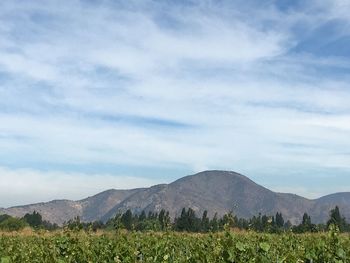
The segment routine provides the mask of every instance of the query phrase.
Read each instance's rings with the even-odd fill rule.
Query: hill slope
[[[304,212],[308,212],[315,223],[327,221],[329,211],[337,205],[339,206],[343,215],[350,219],[350,193],[339,193],[327,196],[314,200],[310,200],[294,194],[276,193],[255,183],[248,178],[238,173],[227,171],[206,171],[197,174],[184,177],[172,183],[158,185],[148,188],[125,190],[108,190],[91,197],[79,201],[57,200],[49,202],[9,208],[0,210],[0,213],[5,213],[16,216],[22,216],[26,213],[36,210],[43,215],[44,219],[60,224],[79,215],[84,221],[107,220],[119,212],[123,212],[130,208],[133,212],[168,210],[173,217],[179,214],[183,207],[192,207],[200,216],[204,210],[208,210],[208,215],[213,216],[216,212],[220,216],[232,210],[239,217],[250,217],[259,213],[271,215],[281,211],[285,219],[289,219],[293,223],[298,223]]]
[[[14,216],[21,217],[28,213],[35,211],[39,212],[45,220],[61,225],[65,222],[78,216],[84,221],[94,221],[100,219],[100,217],[106,213],[117,204],[140,189],[126,190],[117,190],[111,189],[79,201],[63,200],[56,200],[44,203],[40,203],[21,206],[17,206],[6,209],[0,209],[0,213],[5,213]]]
[[[220,216],[232,210],[238,217],[250,217],[259,213],[266,214],[274,214],[277,212],[282,211],[285,217],[294,222],[301,218],[305,211],[309,211],[313,203],[312,201],[295,195],[275,193],[255,183],[246,177],[237,173],[225,171],[207,171],[182,178],[168,185],[161,185],[140,191],[116,205],[103,219],[106,219],[112,216],[118,211],[124,211],[130,209],[136,212],[144,211],[158,211],[162,208],[170,212],[170,215],[174,217],[180,212],[183,207],[190,207],[195,210],[200,216],[204,210],[208,210],[209,216],[213,216],[216,212]]]

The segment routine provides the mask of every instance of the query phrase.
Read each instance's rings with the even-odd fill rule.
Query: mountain
[[[336,204],[339,208],[341,213],[348,221],[349,223],[350,219],[350,193],[348,192],[344,192],[342,193],[337,193],[328,195],[320,198],[316,200],[312,208],[310,215],[318,219],[318,221],[324,221],[321,219],[327,218],[329,214],[329,211],[335,207]]]
[[[56,200],[44,203],[40,203],[21,206],[17,206],[5,209],[0,209],[0,214],[5,213],[14,216],[21,217],[28,213],[35,211],[39,212],[45,220],[61,225],[68,220],[78,216],[84,221],[94,221],[99,219],[117,204],[134,193],[143,189],[121,190],[117,190],[111,189],[79,201],[63,200]]]
[[[121,190],[116,190],[112,189],[100,193],[91,197],[78,201],[77,202],[82,208],[82,212],[80,216],[84,221],[93,221],[101,218],[101,215],[104,215],[110,211],[117,204],[121,202],[130,196],[144,189]]]
[[[246,177],[238,173],[222,171],[207,171],[182,178],[168,185],[160,185],[145,189],[136,193],[118,204],[105,215],[102,219],[106,220],[114,215],[119,211],[125,211],[129,209],[136,212],[147,211],[158,211],[162,208],[170,212],[171,217],[177,216],[183,207],[190,207],[195,210],[198,215],[202,214],[204,210],[208,210],[208,215],[213,216],[216,212],[220,216],[232,210],[237,216],[248,218],[259,213],[272,215],[278,212],[282,212],[284,216],[293,222],[297,222],[302,216],[305,211],[310,211],[313,201],[304,198],[296,195],[276,193],[269,190],[255,183]]]
[[[114,216],[119,212],[123,212],[129,209],[137,213],[143,211],[159,211],[163,209],[169,211],[172,217],[178,216],[183,207],[192,207],[200,217],[204,210],[208,210],[208,215],[212,216],[216,213],[220,216],[232,210],[239,217],[247,218],[260,213],[270,215],[281,212],[286,220],[290,220],[293,223],[298,223],[305,211],[311,216],[314,223],[325,222],[331,209],[338,205],[342,214],[349,220],[350,216],[350,193],[337,193],[312,200],[293,194],[277,193],[259,185],[242,175],[231,171],[205,171],[197,174],[184,177],[172,183],[156,185],[149,188],[145,188],[126,190],[117,190],[111,189],[79,201],[63,200],[57,200],[49,202],[13,207],[5,209],[0,209],[0,213],[5,213],[15,216],[22,216],[35,210],[42,214],[44,219],[60,224],[79,215],[83,221],[101,220],[105,221]]]

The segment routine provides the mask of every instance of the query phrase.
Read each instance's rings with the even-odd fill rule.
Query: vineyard
[[[350,262],[350,237],[339,233],[335,228],[326,233],[310,234],[294,234],[290,233],[278,234],[264,234],[252,232],[236,232],[227,230],[221,233],[193,234],[168,232],[162,233],[151,232],[147,233],[133,232],[105,232],[98,234],[86,232],[63,231],[52,233],[9,234],[3,233],[0,237],[0,254],[1,262],[29,262],[33,263],[40,262],[123,262],[127,263],[144,262],[194,262],[199,263],[212,262],[300,262]]]

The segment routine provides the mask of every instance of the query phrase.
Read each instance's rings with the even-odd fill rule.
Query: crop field
[[[314,234],[294,234],[290,233],[278,234],[264,234],[252,232],[236,232],[227,230],[221,233],[195,234],[167,232],[163,233],[150,232],[146,233],[134,232],[102,232],[98,234],[94,233],[67,231],[62,231],[51,233],[22,233],[0,234],[0,254],[1,262],[46,262],[123,262],[127,263],[144,262],[194,262],[198,263],[233,262],[335,262],[350,262],[350,236],[341,234],[336,231]]]

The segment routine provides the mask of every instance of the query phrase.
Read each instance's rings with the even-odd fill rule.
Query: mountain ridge
[[[124,212],[129,209],[136,213],[143,211],[159,211],[163,209],[167,210],[173,218],[178,215],[183,207],[190,207],[200,216],[204,210],[208,210],[208,215],[212,217],[216,213],[220,216],[232,210],[239,217],[247,218],[260,213],[270,215],[281,212],[286,220],[297,223],[301,220],[303,213],[307,212],[315,223],[326,222],[329,210],[338,205],[346,218],[350,220],[350,192],[342,192],[331,194],[315,199],[308,199],[292,193],[281,193],[272,191],[267,188],[256,183],[244,175],[231,171],[209,170],[180,178],[169,184],[159,184],[147,188],[125,189],[121,190],[109,189],[83,199],[75,201],[63,199],[5,208],[0,209],[0,214],[4,213],[20,217],[35,210],[41,214],[45,220],[61,225],[65,222],[77,216],[84,221],[92,221],[99,220],[106,221],[117,213]]]

